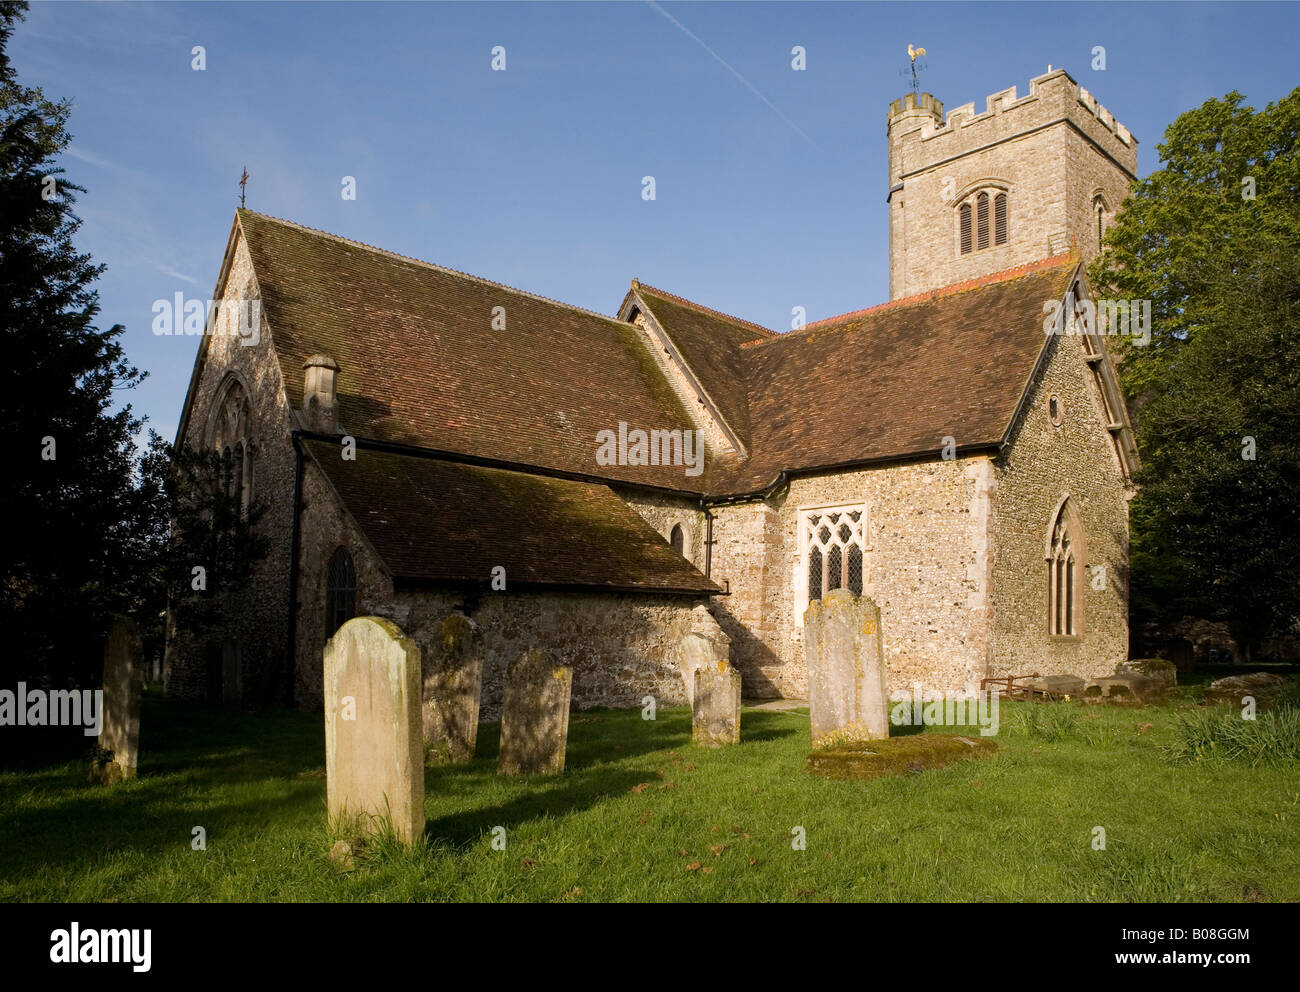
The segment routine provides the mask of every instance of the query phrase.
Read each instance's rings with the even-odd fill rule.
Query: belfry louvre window
[[[840,507],[818,508],[801,511],[800,520],[803,555],[802,573],[806,581],[797,609],[799,623],[809,602],[820,599],[828,592],[843,588],[862,596],[865,582],[865,560],[866,508],[861,504]]]
[[[329,562],[326,587],[326,638],[332,637],[341,626],[356,615],[356,579],[354,566],[350,555],[346,549],[340,546],[336,549]]]
[[[997,192],[990,196],[990,191],[981,191],[959,205],[958,211],[959,237],[959,253],[964,254],[986,249],[993,245],[1006,245],[1009,239],[1009,202],[1007,192]]]

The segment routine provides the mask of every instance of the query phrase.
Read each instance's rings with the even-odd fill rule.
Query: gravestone
[[[677,664],[682,677],[688,705],[694,706],[695,674],[699,668],[712,666],[719,661],[728,661],[730,644],[698,632],[691,632],[681,638],[677,646]]]
[[[384,817],[390,818],[394,835],[408,846],[424,832],[424,774],[420,703],[420,654],[418,646],[393,622],[378,617],[359,617],[346,622],[327,643],[324,652],[324,677],[326,738],[327,810],[334,832],[375,832]]]
[[[709,747],[718,747],[729,744],[738,744],[740,740],[741,674],[724,659],[720,659],[695,669],[694,677],[692,738],[698,744]]]
[[[813,744],[817,747],[843,742],[881,739],[889,736],[886,681],[879,607],[868,597],[859,598],[847,589],[837,589],[810,603],[805,615],[804,633],[809,681],[810,714]]]
[[[558,774],[564,771],[572,680],[572,668],[552,663],[546,652],[535,649],[525,653],[509,665],[501,722],[498,773],[503,775]]]
[[[475,753],[483,669],[483,641],[478,626],[462,614],[451,614],[442,623],[438,640],[424,661],[423,728],[426,763],[431,765],[448,763],[457,764],[471,761]]]
[[[125,616],[113,616],[105,649],[101,711],[102,722],[98,742],[100,753],[92,766],[91,775],[94,780],[109,782],[135,778],[137,773],[139,730],[143,675],[141,638],[137,624]]]

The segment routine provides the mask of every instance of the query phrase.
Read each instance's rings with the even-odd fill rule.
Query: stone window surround
[[[239,488],[241,515],[248,512],[253,496],[253,459],[256,446],[253,439],[253,423],[252,392],[243,376],[237,370],[231,369],[226,372],[214,394],[205,431],[206,447],[233,460],[233,484]],[[233,396],[241,407],[237,412],[233,432],[238,437],[227,437],[231,427],[228,408]]]
[[[864,499],[858,501],[800,505],[797,509],[798,558],[795,565],[793,579],[794,619],[796,627],[802,628],[804,624],[804,613],[809,605],[808,564],[810,549],[808,538],[808,517],[814,514],[860,511],[859,532],[863,573],[862,578],[864,595],[868,587],[868,556],[873,549],[869,538],[870,532],[871,508],[869,502]]]
[[[1012,242],[1010,228],[1011,213],[1010,204],[1014,190],[1013,185],[1005,180],[988,177],[967,184],[948,204],[954,218],[953,231],[953,257],[959,259],[1010,246]],[[977,237],[976,198],[981,191],[989,194],[989,245],[979,249],[976,244]],[[995,225],[995,197],[1000,194],[1007,197],[1006,238],[1001,244],[997,243]],[[964,205],[969,205],[971,210],[971,250],[963,254],[961,240],[961,210]]]
[[[352,554],[345,545],[339,544],[331,554],[325,572],[325,590],[324,599],[325,607],[326,637],[330,639],[347,620],[356,616],[357,586],[356,570]]]
[[[694,564],[693,551],[695,544],[695,528],[691,520],[685,515],[673,517],[666,522],[662,535],[671,546],[671,536],[674,527],[680,527],[683,535],[683,547],[682,556]]]
[[[1064,401],[1058,394],[1050,393],[1047,398],[1046,410],[1049,421],[1053,427],[1059,428],[1063,425],[1065,418],[1065,406]],[[1056,413],[1053,416],[1053,404],[1055,404]]]
[[[1058,642],[1076,643],[1081,641],[1085,632],[1085,594],[1088,557],[1086,536],[1072,496],[1067,492],[1058,502],[1049,519],[1045,540],[1046,588],[1045,617],[1049,639]],[[1071,546],[1069,574],[1066,578],[1066,589],[1072,594],[1069,606],[1069,633],[1058,632],[1057,625],[1058,596],[1062,593],[1056,577],[1057,543],[1055,539],[1058,526],[1062,526],[1069,537]]]
[[[1097,222],[1098,250],[1101,250],[1101,236],[1109,226],[1109,222],[1113,216],[1113,212],[1103,189],[1099,187],[1093,191],[1091,198],[1091,209],[1092,215]]]

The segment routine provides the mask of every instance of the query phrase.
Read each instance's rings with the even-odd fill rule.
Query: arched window
[[[335,551],[331,558],[328,569],[326,588],[325,615],[326,621],[326,638],[332,637],[343,624],[356,615],[356,580],[354,566],[350,555],[344,547],[340,546]]]
[[[684,554],[684,531],[680,524],[676,524],[672,528],[670,535],[670,544],[674,550],[679,554]]]
[[[1093,211],[1095,215],[1096,225],[1097,249],[1101,250],[1103,246],[1103,239],[1105,227],[1105,222],[1106,206],[1105,201],[1101,194],[1095,194],[1093,201]]]
[[[1086,552],[1083,531],[1071,499],[1067,497],[1060,503],[1049,530],[1046,550],[1048,597],[1048,631],[1051,636],[1074,637],[1081,636],[1083,632],[1083,609],[1084,571]]]
[[[965,254],[986,249],[993,245],[1006,245],[1009,240],[1009,193],[995,189],[977,191],[958,206],[959,240],[959,254]]]
[[[231,377],[219,394],[210,429],[212,448],[220,453],[225,463],[225,483],[227,495],[239,497],[241,512],[246,513],[252,499],[252,468],[251,405],[246,391],[238,379]]]

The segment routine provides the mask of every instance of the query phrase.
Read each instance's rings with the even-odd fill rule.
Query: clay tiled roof
[[[954,438],[960,450],[995,445],[1004,439],[1045,343],[1043,303],[1064,298],[1078,259],[1061,257],[824,321],[741,348],[747,372],[753,457],[734,471],[711,481],[717,493],[746,493],[771,483],[782,470],[802,471],[907,457],[939,455],[945,435]]]
[[[963,450],[995,446],[1004,439],[1044,345],[1043,303],[1062,299],[1078,264],[1075,257],[1061,256],[809,325],[799,331],[780,334],[635,282],[631,293],[667,334],[691,373],[750,453],[748,458],[710,463],[702,476],[687,476],[681,466],[601,466],[596,462],[597,434],[625,422],[629,429],[687,429],[691,421],[637,329],[625,322],[241,209],[237,217],[251,254],[290,404],[302,404],[302,360],[319,352],[338,362],[339,417],[342,428],[356,437],[581,479],[654,486],[713,497],[742,496],[772,485],[783,471],[803,472],[914,457],[937,457],[947,435]],[[492,330],[493,307],[505,307],[507,330]]]
[[[322,470],[396,581],[488,583],[496,566],[505,567],[507,588],[549,586],[704,595],[720,591],[606,486],[360,447],[353,462],[343,460],[339,444],[309,439],[302,442],[306,453]]]
[[[339,423],[355,436],[566,472],[698,492],[708,476],[688,478],[681,467],[598,466],[596,435],[625,421],[630,429],[684,429],[690,426],[683,409],[633,327],[621,321],[242,209],[237,217],[249,248],[290,403],[297,409],[302,402],[302,361],[314,353],[326,353],[338,362]],[[492,329],[494,307],[505,309],[506,330]]]
[[[709,309],[646,284],[635,284],[634,290],[650,314],[669,337],[718,409],[723,418],[746,446],[750,444],[751,430],[744,364],[738,345],[776,336],[770,329]]]

